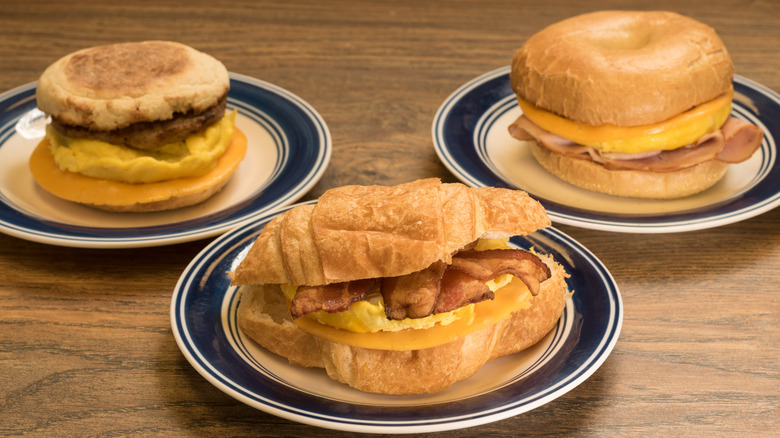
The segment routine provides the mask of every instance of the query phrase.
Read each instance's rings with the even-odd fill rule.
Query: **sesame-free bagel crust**
[[[510,77],[513,90],[525,100],[541,108],[580,123],[594,125],[638,126],[664,121],[686,110],[715,98],[729,89],[733,78],[733,66],[725,46],[712,28],[695,20],[672,12],[600,11],[570,18],[551,25],[531,37],[514,55]]]
[[[554,175],[566,182],[593,191],[618,196],[651,199],[674,199],[696,194],[713,186],[723,177],[729,168],[729,164],[715,159],[706,161],[690,167],[668,172],[659,172],[632,170],[611,170],[598,163],[588,160],[571,157],[556,153],[532,141],[530,146],[533,156],[541,166]]]

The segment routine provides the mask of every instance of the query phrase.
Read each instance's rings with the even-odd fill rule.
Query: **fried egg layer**
[[[693,108],[668,120],[650,125],[634,126],[629,127],[610,125],[590,126],[567,119],[537,107],[519,98],[518,102],[524,114],[529,120],[545,130],[578,144],[593,147],[607,153],[625,153],[629,154],[660,150],[670,150],[696,142],[700,137],[721,127],[730,115],[733,89],[717,98]]]

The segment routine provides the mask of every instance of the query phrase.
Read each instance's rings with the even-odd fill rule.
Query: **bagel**
[[[238,328],[259,345],[295,365],[324,368],[329,377],[362,391],[385,394],[416,394],[439,391],[475,374],[485,362],[520,351],[540,341],[556,324],[565,306],[567,273],[550,255],[510,248],[505,241],[509,236],[528,233],[549,225],[549,219],[540,204],[521,191],[491,188],[469,188],[461,184],[444,184],[433,178],[390,187],[378,186],[348,186],[326,191],[316,205],[300,205],[279,215],[267,224],[229,277],[241,294],[237,315]]]
[[[226,184],[246,154],[246,137],[235,127],[235,112],[226,113],[227,94],[230,86],[228,73],[223,64],[212,57],[180,43],[165,41],[147,41],[90,47],[67,55],[52,63],[41,75],[36,90],[37,106],[50,117],[45,136],[30,157],[30,170],[38,185],[56,197],[107,211],[128,212],[162,211],[197,204],[212,196]]]
[[[527,40],[513,55],[510,83],[523,113],[509,128],[510,134],[519,140],[535,142],[556,157],[536,151],[534,157],[544,157],[543,167],[570,183],[587,189],[620,196],[652,198],[676,198],[704,191],[719,181],[730,164],[745,161],[759,148],[763,135],[760,128],[730,116],[733,87],[733,66],[726,47],[712,28],[691,18],[667,11],[599,11],[570,18],[548,26]],[[720,164],[700,165],[715,160]]]

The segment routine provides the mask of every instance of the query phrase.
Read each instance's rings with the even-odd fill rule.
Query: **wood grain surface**
[[[67,53],[96,44],[153,39],[177,40],[214,55],[234,72],[262,79],[294,92],[318,110],[330,128],[335,149],[324,177],[304,199],[314,199],[327,189],[346,184],[393,184],[430,176],[457,181],[439,161],[432,147],[431,120],[442,101],[459,86],[482,73],[507,65],[515,49],[543,26],[576,14],[602,8],[667,9],[690,15],[715,27],[729,49],[737,73],[776,91],[780,89],[780,2],[771,0],[621,1],[284,1],[121,1],[46,2],[0,1],[0,92],[34,81],[48,64]],[[621,336],[610,357],[593,376],[566,395],[527,413],[486,425],[431,435],[459,436],[563,435],[568,436],[777,436],[780,422],[780,208],[742,222],[702,231],[656,235],[613,233],[555,225],[591,250],[608,267],[621,289],[625,314]],[[350,436],[346,433],[291,422],[248,407],[217,390],[191,367],[177,347],[170,326],[169,309],[172,290],[187,264],[211,239],[155,248],[112,250],[56,247],[0,235],[0,436]]]

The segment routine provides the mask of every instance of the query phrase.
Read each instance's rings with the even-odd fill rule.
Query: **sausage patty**
[[[214,105],[199,113],[190,112],[181,114],[174,114],[173,119],[155,122],[141,122],[133,124],[121,129],[109,131],[94,131],[82,127],[66,125],[53,118],[51,125],[65,136],[76,138],[90,138],[114,144],[145,150],[155,149],[163,145],[179,141],[219,121],[224,115],[226,107],[227,98],[226,94]]]

